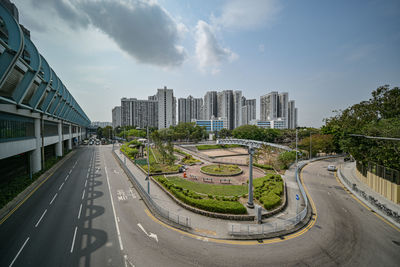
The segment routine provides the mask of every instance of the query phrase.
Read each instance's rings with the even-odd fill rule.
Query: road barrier
[[[133,183],[138,192],[149,208],[163,218],[173,223],[189,228],[191,227],[191,221],[190,217],[188,217],[174,213],[158,205],[146,191],[140,183],[125,164],[126,160],[122,161],[120,157],[116,154],[115,149],[113,152],[115,157],[117,158],[120,164],[127,175]],[[125,160],[125,154],[124,157]]]
[[[301,194],[304,200],[305,204],[305,208],[294,216],[287,219],[283,219],[279,222],[258,224],[229,224],[229,234],[233,236],[246,236],[265,235],[276,232],[282,231],[289,230],[295,227],[299,223],[303,221],[309,211],[310,206],[309,201],[303,186],[300,180],[300,176],[299,175],[303,167],[310,162],[325,159],[337,157],[337,155],[329,156],[317,158],[305,162],[299,163],[295,173],[296,181],[298,185]]]

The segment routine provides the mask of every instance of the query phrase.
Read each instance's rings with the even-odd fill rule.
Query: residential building
[[[114,128],[120,126],[121,126],[121,106],[117,106],[112,109],[112,127]]]
[[[258,120],[254,120],[250,121],[251,126],[252,125],[255,125],[261,128],[281,129],[286,129],[286,124],[285,120],[279,118],[275,120],[264,121]]]
[[[217,99],[217,92],[215,91],[209,91],[205,93],[204,99],[203,112],[202,119],[207,120],[211,119],[212,117],[216,117],[218,116]]]
[[[245,98],[243,103],[242,101],[242,114],[241,125],[246,125],[250,123],[250,121],[255,120],[256,118],[256,99],[248,99],[247,101]]]
[[[278,109],[277,116],[278,118],[282,118],[286,123],[288,122],[288,94],[287,92],[283,92],[278,95]],[[286,126],[285,128],[289,128],[287,124]]]
[[[243,98],[242,95],[242,91],[238,90],[237,90],[233,92],[233,110],[234,114],[233,123],[233,128],[236,128],[242,125],[242,102]]]
[[[295,102],[296,101],[292,100],[288,102],[288,128],[293,129],[295,129],[297,126],[297,108],[295,108]]]
[[[218,117],[222,117],[227,119],[227,125],[230,130],[234,129],[235,116],[234,109],[234,100],[233,91],[231,90],[225,90],[221,92],[218,92],[217,97],[218,113]]]
[[[201,98],[194,98],[191,96],[187,97],[189,98],[179,98],[178,101],[178,122],[191,122],[193,118],[194,119],[202,119],[201,113],[203,104],[203,99]]]
[[[143,128],[148,127],[146,126],[153,127],[158,127],[158,100],[139,100],[135,98],[121,98],[121,126],[133,126]]]
[[[176,99],[173,94],[173,89],[169,89],[168,90],[166,86],[162,89],[158,89],[157,95],[158,103],[158,127],[159,129],[168,128],[175,125],[176,123]]]
[[[260,97],[260,120],[262,121],[273,120],[277,118],[278,116],[278,92],[274,91]]]

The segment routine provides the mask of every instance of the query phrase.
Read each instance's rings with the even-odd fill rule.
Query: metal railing
[[[291,229],[295,226],[305,218],[307,214],[309,205],[308,204],[308,199],[305,191],[300,180],[299,175],[300,170],[304,167],[306,163],[300,163],[296,169],[295,175],[300,191],[305,203],[305,208],[294,216],[290,218],[286,219],[282,219],[281,221],[276,221],[271,223],[255,224],[229,224],[229,235],[240,236],[263,235],[267,234]]]
[[[283,150],[290,151],[294,150],[286,146],[273,143],[258,141],[254,140],[242,139],[226,138],[228,139],[217,139],[216,143],[219,144],[235,144],[247,146],[251,146],[257,148],[259,148],[265,145],[278,148]]]
[[[187,227],[191,227],[191,221],[190,217],[185,216],[177,214],[166,209],[157,204],[152,198],[146,191],[140,183],[132,173],[121,158],[116,154],[115,156],[116,156],[125,172],[131,180],[136,186],[135,187],[142,198],[151,209],[156,212],[162,217],[174,223]],[[114,149],[112,153],[116,153]]]
[[[377,164],[373,162],[368,162],[365,166],[362,162],[358,161],[356,163],[356,167],[359,172],[365,177],[367,177],[367,172],[369,172],[392,183],[394,183],[398,185],[400,185],[400,171],[393,169]]]
[[[339,168],[338,173],[340,177],[352,190],[354,192],[361,197],[366,201],[370,203],[385,214],[390,217],[397,222],[400,223],[400,214],[394,211],[389,208],[384,204],[380,203],[376,198],[370,195],[369,195],[364,191],[357,187],[357,185],[348,180],[342,173],[340,169]]]

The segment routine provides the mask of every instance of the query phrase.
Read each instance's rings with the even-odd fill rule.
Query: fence
[[[359,172],[365,177],[367,177],[367,172],[368,172],[372,173],[381,178],[396,184],[400,186],[400,172],[397,170],[385,167],[372,162],[368,162],[367,164],[363,164],[362,162],[358,161],[356,163],[356,167]]]
[[[305,202],[305,207],[302,211],[298,213],[293,217],[286,219],[282,219],[282,221],[272,223],[254,224],[229,224],[229,234],[238,236],[263,235],[275,232],[283,231],[288,230],[296,225],[300,222],[306,217],[308,210],[309,205],[308,204],[308,199],[304,189],[300,181],[299,174],[300,170],[305,166],[305,163],[301,163],[296,170],[295,176],[302,196]]]
[[[354,192],[357,194],[365,200],[370,203],[377,208],[397,222],[400,223],[400,216],[397,212],[393,211],[389,208],[387,208],[384,204],[380,203],[377,199],[370,195],[369,195],[364,191],[358,188],[357,185],[351,182],[343,175],[342,174],[340,169],[339,168],[338,173],[340,177],[352,190]],[[358,161],[357,163],[357,170],[358,168]]]
[[[146,191],[140,183],[121,159],[118,155],[114,156],[119,160],[120,164],[124,170],[125,172],[131,180],[136,186],[135,187],[142,198],[149,207],[150,209],[169,221],[186,227],[190,227],[191,226],[191,222],[190,218],[185,216],[174,213],[158,205],[151,197]],[[113,153],[116,153],[114,149]]]

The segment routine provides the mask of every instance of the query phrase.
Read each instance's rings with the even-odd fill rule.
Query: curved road
[[[218,241],[188,235],[165,226],[148,214],[146,207],[111,154],[111,148],[107,146],[81,148],[72,159],[64,164],[45,184],[30,198],[6,221],[0,227],[0,266],[40,266],[94,266],[295,266],[398,266],[400,259],[400,231],[391,227],[351,197],[338,182],[333,173],[326,171],[326,166],[333,162],[338,165],[341,160],[327,160],[311,163],[303,169],[302,176],[305,185],[316,207],[313,225],[309,230],[300,235],[296,234],[282,239],[266,240],[258,245],[254,242]],[[35,224],[53,195],[58,190],[68,171],[74,163],[78,162],[70,174],[74,182],[69,185],[65,182],[65,189],[68,194],[59,191],[59,203],[54,202],[38,228]],[[83,202],[82,217],[76,218],[80,208],[79,202]],[[26,219],[26,215],[35,219]],[[56,207],[60,211],[51,210]],[[49,217],[53,212],[55,217]],[[41,199],[46,198],[45,204]]]

